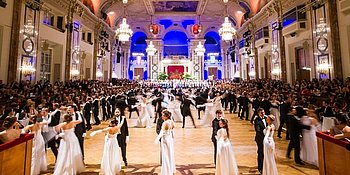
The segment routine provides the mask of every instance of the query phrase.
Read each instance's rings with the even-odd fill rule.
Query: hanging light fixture
[[[228,14],[227,11],[227,6],[228,0],[223,0],[225,4],[225,14],[224,23],[223,23],[221,28],[219,30],[219,35],[221,36],[222,40],[227,41],[231,41],[233,40],[233,36],[236,35],[236,31],[235,28],[234,28],[229,20]]]
[[[204,56],[206,50],[200,41],[199,43],[195,49],[195,52],[197,56]]]
[[[222,25],[222,26],[219,30],[219,35],[221,36],[222,40],[227,41],[232,41],[233,39],[233,37],[236,33],[236,31],[232,26],[231,22],[230,22],[228,17],[225,17],[224,22]]]
[[[133,32],[129,27],[129,25],[127,24],[125,12],[127,0],[123,0],[124,8],[124,16],[122,20],[122,22],[119,26],[119,27],[116,31],[116,36],[117,36],[119,41],[124,42],[130,41],[129,40],[131,36],[132,36]]]
[[[153,43],[151,40],[150,43],[147,47],[146,50],[148,56],[154,56],[157,50],[153,44]]]

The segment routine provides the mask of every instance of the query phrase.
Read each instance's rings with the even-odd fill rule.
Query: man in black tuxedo
[[[92,110],[92,101],[90,97],[88,99],[87,97],[87,102],[85,104],[83,108],[83,114],[86,119],[86,130],[88,130],[88,132],[91,128],[92,129],[90,122],[91,118]]]
[[[236,113],[237,105],[237,99],[236,95],[234,91],[230,90],[228,94],[228,97],[227,97],[229,101],[230,105],[230,113]]]
[[[260,108],[258,110],[258,115],[254,120],[254,126],[256,134],[255,136],[255,140],[257,144],[258,148],[258,152],[257,150],[258,156],[257,160],[258,162],[258,169],[260,173],[262,173],[263,167],[264,151],[264,147],[263,142],[265,135],[263,131],[265,129],[266,125],[266,118],[265,114],[264,109]]]
[[[80,123],[76,125],[75,130],[74,132],[78,139],[80,147],[83,157],[84,159],[84,138],[86,135],[86,128],[84,118],[80,112],[78,111],[77,110],[77,106],[75,105],[69,105],[67,112],[72,115],[73,120],[77,121],[78,119],[80,122]]]
[[[181,107],[180,105],[181,111],[181,113],[183,117],[183,124],[182,128],[186,127],[185,126],[185,119],[187,116],[191,117],[191,118],[194,128],[196,128],[195,122],[190,109],[190,105],[191,105],[195,106],[193,102],[189,99],[188,100],[188,95],[186,94],[187,95],[183,95],[182,100]]]
[[[134,96],[130,96],[132,97],[128,97],[127,101],[129,110],[129,119],[131,118],[132,112],[136,112],[139,117],[139,112],[136,106],[135,106],[138,101]]]
[[[278,136],[276,137],[281,138],[282,138],[281,133],[282,133],[282,129],[285,123],[287,128],[286,135],[286,139],[289,140],[289,134],[288,117],[288,113],[291,106],[291,99],[289,96],[286,100],[281,103],[280,108],[280,117],[281,121],[278,129]]]
[[[153,100],[155,101],[151,103],[154,105],[155,105],[155,116],[154,123],[156,123],[157,119],[157,117],[160,118],[162,117],[162,104],[164,97],[163,93],[162,95],[161,92],[156,92],[156,99]]]
[[[303,116],[303,108],[298,106],[298,107],[291,109],[291,111],[288,115],[288,119],[290,139],[291,139],[288,146],[287,153],[287,158],[290,158],[290,154],[293,148],[294,148],[294,159],[296,164],[300,165],[304,165],[305,164],[301,161],[300,154],[300,135],[302,131],[302,129],[305,129],[310,130],[310,126],[304,125],[301,123],[300,118],[301,117]]]
[[[196,106],[201,105],[203,105],[207,102],[205,98],[204,98],[198,94],[197,95],[194,99],[196,104]],[[205,106],[201,107],[198,107],[197,109],[198,115],[198,119],[200,119],[200,111],[205,111]]]
[[[267,96],[265,96],[261,103],[261,108],[263,108],[265,112],[266,115],[270,115],[271,102],[269,101],[269,97]]]
[[[120,129],[120,133],[117,136],[118,143],[122,153],[122,157],[125,165],[126,167],[128,164],[126,156],[126,148],[127,144],[129,141],[129,133],[127,121],[126,117],[123,115],[121,115],[121,113],[120,109],[117,108],[115,111],[115,119],[118,120],[118,124],[123,123]]]
[[[255,117],[256,116],[258,116],[258,110],[260,107],[260,99],[258,95],[255,95],[252,103],[252,107],[254,112],[250,122],[253,124]]]
[[[53,105],[53,109],[54,111],[50,113],[50,122],[48,124],[49,127],[55,127],[59,124],[61,116],[61,111],[59,109],[59,105],[58,103],[54,103]],[[58,151],[57,149],[57,145],[56,147],[57,141],[55,137],[54,138],[48,141],[48,145],[53,153],[55,157],[56,160],[57,158]]]
[[[108,119],[107,112],[107,102],[105,96],[102,96],[101,101],[101,105],[103,117],[102,118],[103,120],[107,120]]]
[[[249,108],[248,106],[250,102],[247,96],[247,93],[245,92],[244,91],[241,97],[241,104],[242,102],[241,106],[242,112],[240,115],[240,119],[243,120],[244,120],[244,112],[246,116],[245,119],[248,120],[249,112]]]
[[[220,128],[219,122],[222,117],[222,112],[221,110],[217,110],[216,112],[216,116],[213,120],[212,123],[212,134],[211,139],[213,143],[214,147],[214,162],[216,166],[216,162],[217,148],[217,142],[216,135],[217,137],[217,132]]]
[[[99,125],[100,123],[100,121],[98,117],[99,113],[99,105],[98,96],[96,97],[95,98],[92,104],[94,117],[95,121],[95,125]]]

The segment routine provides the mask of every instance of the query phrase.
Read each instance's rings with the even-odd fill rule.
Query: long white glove
[[[129,136],[126,136],[126,143],[130,142],[129,141]]]
[[[159,141],[163,135],[163,134],[164,133],[162,129],[159,134],[156,139],[155,138],[154,144],[157,144],[155,145],[159,144]]]
[[[99,133],[102,133],[102,130],[96,130],[98,131],[94,131],[90,133],[91,138],[92,137]]]

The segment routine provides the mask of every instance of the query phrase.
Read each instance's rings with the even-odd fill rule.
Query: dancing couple
[[[212,134],[212,138],[211,138],[214,145],[214,161],[216,165],[216,169],[215,174],[218,175],[238,175],[238,169],[234,154],[233,147],[229,139],[229,136],[228,121],[222,117],[222,111],[217,109],[215,118],[212,122],[212,127],[213,129]]]

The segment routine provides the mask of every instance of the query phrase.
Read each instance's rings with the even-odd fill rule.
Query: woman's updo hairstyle
[[[64,121],[68,123],[72,121],[73,119],[72,115],[70,114],[65,114],[64,117]]]

